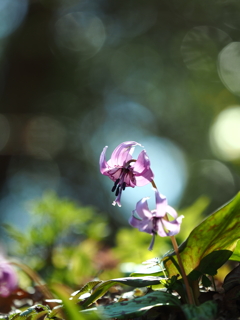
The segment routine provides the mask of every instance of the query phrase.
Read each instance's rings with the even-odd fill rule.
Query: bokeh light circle
[[[222,111],[218,116],[215,121],[210,130],[210,142],[213,152],[221,159],[228,161],[238,159],[240,158],[240,106],[233,106],[229,108]]]
[[[231,42],[231,39],[229,35],[220,29],[208,26],[199,26],[191,29],[185,36],[182,42],[181,51],[184,63],[189,70],[200,73],[201,77],[204,73],[207,77],[211,74],[217,73],[216,63],[218,54],[222,48]]]
[[[25,130],[25,148],[27,153],[33,157],[44,159],[48,160],[47,159],[55,156],[64,148],[66,140],[66,130],[64,126],[57,120],[46,116],[37,116],[29,120],[28,124]]]
[[[81,12],[74,12],[66,14],[58,19],[55,25],[55,39],[60,48],[64,48],[70,51],[79,52],[86,58],[92,57],[94,55],[100,50],[104,42],[106,37],[105,30],[102,20],[95,15],[87,13]]]
[[[218,73],[220,78],[222,82],[226,87],[227,89],[236,95],[240,96],[240,42],[233,42],[231,43],[225,47],[223,49],[220,53],[218,59]]]
[[[1,0],[0,3],[0,38],[2,38],[6,37],[12,33],[22,22],[27,12],[28,5],[28,1],[26,0]]]

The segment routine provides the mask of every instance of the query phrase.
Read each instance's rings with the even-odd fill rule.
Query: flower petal
[[[164,237],[168,236],[167,235],[167,234],[162,223],[162,219],[160,218],[159,218],[155,220],[155,232],[157,232],[159,236]]]
[[[178,215],[175,209],[168,205],[166,208],[166,213],[167,213],[173,217],[175,219],[176,219]]]
[[[154,175],[151,169],[150,168],[144,172],[140,175],[135,175],[136,182],[136,186],[143,186],[149,183],[153,180],[154,176]]]
[[[119,166],[123,167],[126,163],[127,162],[132,159],[132,154],[134,150],[135,146],[140,145],[138,146],[142,146],[140,144],[134,141],[127,141],[122,143],[116,147],[112,154],[109,162],[107,163],[111,166]]]
[[[139,217],[143,219],[152,219],[153,215],[151,211],[149,209],[147,201],[149,198],[145,197],[147,198],[142,198],[141,200],[137,202],[136,207],[136,211]]]
[[[106,169],[105,172],[101,173],[107,176],[112,180],[115,181],[120,178],[122,171],[122,169],[117,167],[117,168],[110,169]]]
[[[106,163],[106,159],[105,157],[106,151],[108,147],[109,146],[105,146],[100,156],[99,164],[100,166],[100,171],[103,175],[105,172],[105,171],[109,169],[109,166],[107,162]]]
[[[180,231],[181,224],[183,217],[184,216],[180,216],[175,220],[171,221],[167,221],[163,219],[162,218],[162,222],[163,224],[165,229],[169,231],[165,233],[168,235],[166,236],[172,236],[178,234]]]
[[[136,162],[133,165],[133,173],[138,175],[142,173],[150,168],[150,161],[148,156],[145,150],[143,150],[139,155]]]
[[[17,287],[18,280],[17,275],[14,269],[7,261],[1,260],[0,263],[0,296],[6,297],[10,295],[13,290]]]
[[[153,224],[152,220],[147,218],[140,220],[135,217],[133,213],[129,220],[129,224],[134,227],[139,229],[139,231],[144,232],[151,234],[153,234]],[[134,211],[132,212],[134,213]]]
[[[160,218],[165,216],[167,212],[166,211],[168,207],[167,200],[165,196],[159,193],[157,189],[155,189],[156,208],[156,217]]]

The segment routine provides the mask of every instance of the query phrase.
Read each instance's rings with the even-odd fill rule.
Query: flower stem
[[[189,304],[195,304],[194,301],[190,285],[189,284],[188,279],[186,275],[182,261],[180,256],[179,251],[178,245],[175,237],[174,236],[170,236],[171,241],[173,246],[173,248],[176,254],[179,266],[183,280],[185,285],[188,298]],[[153,188],[157,190],[157,187],[154,181],[152,179],[151,183],[153,187]],[[166,220],[168,220],[167,214],[166,216]]]
[[[187,276],[186,275],[184,267],[180,256],[177,242],[175,237],[174,236],[170,236],[170,238],[172,242],[173,247],[177,257],[179,266],[180,268],[182,277],[185,285],[188,298],[189,302],[189,304],[195,304],[193,298],[190,286],[188,280]]]

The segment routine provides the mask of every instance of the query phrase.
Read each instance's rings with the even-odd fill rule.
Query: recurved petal
[[[132,159],[132,154],[134,150],[135,146],[140,145],[138,146],[142,146],[140,144],[134,141],[127,141],[122,143],[116,147],[112,154],[109,162],[108,163],[112,166],[124,166],[126,163],[127,162]]]
[[[136,211],[138,215],[141,219],[151,219],[153,216],[152,212],[149,209],[147,200],[150,198],[145,197],[147,198],[142,198],[141,200],[137,202],[136,207]]]
[[[167,236],[172,236],[178,234],[180,231],[181,224],[183,217],[184,216],[180,216],[175,220],[171,221],[167,221],[163,219],[162,220],[162,224],[163,224],[165,229],[169,231],[166,232]]]
[[[106,151],[108,147],[109,146],[105,146],[100,156],[99,164],[100,166],[100,171],[103,175],[105,172],[105,171],[109,169],[109,166],[106,160],[105,153],[106,155]]]
[[[166,211],[168,207],[167,200],[165,196],[159,193],[157,189],[155,189],[156,208],[156,217],[160,218],[165,216],[167,212]]]
[[[153,224],[151,219],[145,218],[141,220],[138,219],[140,218],[137,218],[133,210],[133,215],[130,217],[129,222],[130,225],[138,229],[140,230],[138,231],[145,232],[151,234],[153,234]]]
[[[151,169],[150,168],[144,172],[143,173],[139,175],[135,174],[136,186],[143,186],[149,183],[153,180],[154,176],[154,175]]]
[[[167,204],[166,211],[169,215],[170,215],[175,219],[176,219],[178,215],[175,209],[172,207],[168,205]]]
[[[150,168],[150,161],[148,156],[145,150],[143,150],[139,155],[136,162],[133,165],[133,173],[138,175],[142,173],[148,169]]]

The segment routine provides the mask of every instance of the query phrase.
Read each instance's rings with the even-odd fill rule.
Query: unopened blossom
[[[162,237],[171,236],[175,235],[179,233],[182,220],[184,216],[178,216],[176,211],[172,207],[168,205],[166,197],[162,195],[155,189],[156,205],[156,209],[151,211],[149,209],[147,201],[148,198],[143,198],[137,203],[136,208],[133,212],[132,216],[129,220],[130,225],[139,229],[140,231],[148,233],[153,236],[151,244],[148,250],[151,250],[153,246],[154,242],[155,235],[157,234]],[[169,221],[168,216],[166,215],[170,215],[174,220]]]
[[[12,266],[10,265],[8,261],[1,257],[0,258],[0,296],[5,297],[9,296],[13,290],[14,291],[16,289],[18,281],[18,278],[16,272]]]
[[[117,146],[113,152],[110,159],[106,162],[106,155],[107,145],[103,150],[100,156],[100,172],[104,175],[108,176],[114,183],[112,188],[112,192],[115,192],[116,198],[114,202],[113,200],[113,205],[117,204],[121,208],[121,195],[123,190],[127,187],[143,186],[151,182],[154,176],[152,171],[150,167],[150,161],[147,154],[145,150],[142,150],[137,159],[133,159],[132,156],[135,146],[141,146],[140,144],[134,141],[126,141]]]

